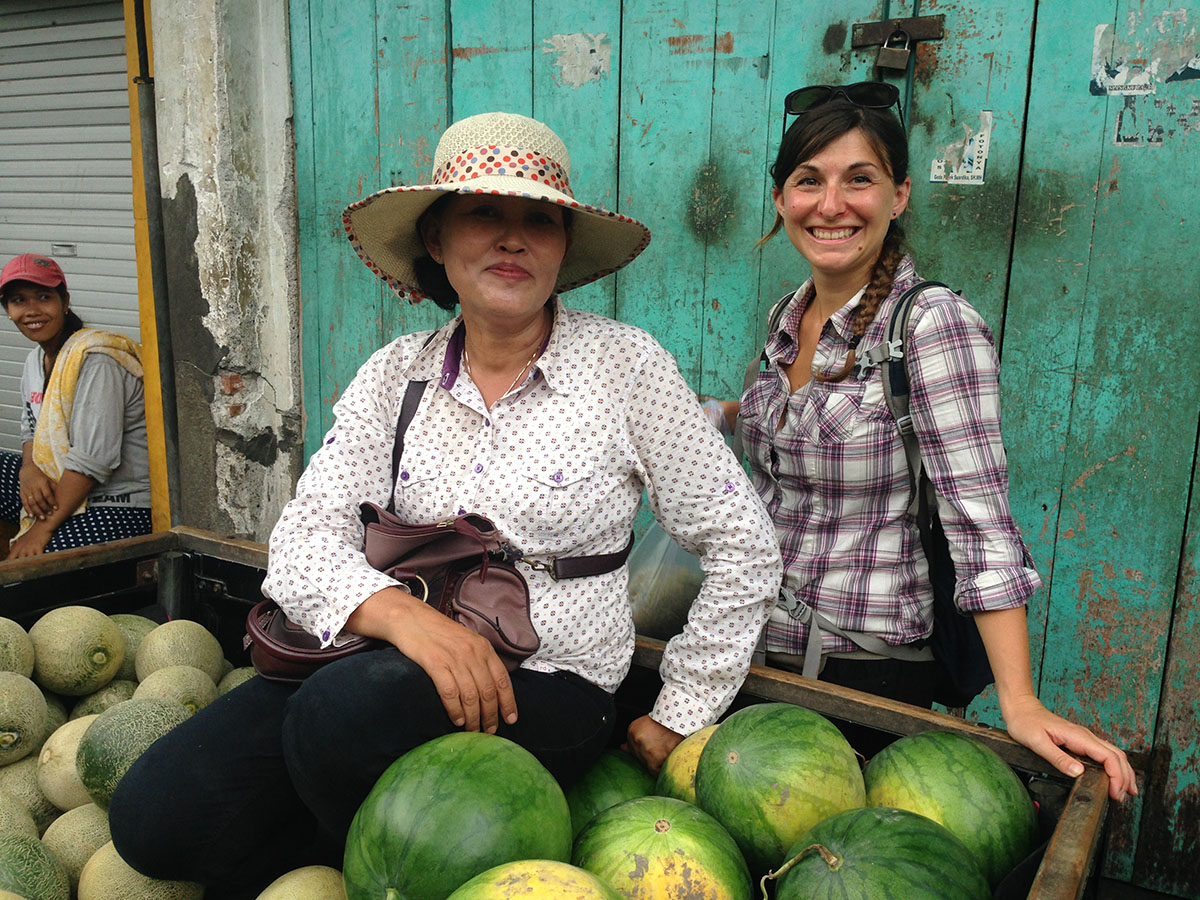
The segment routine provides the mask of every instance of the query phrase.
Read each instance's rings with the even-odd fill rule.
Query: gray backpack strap
[[[756,380],[764,365],[769,363],[765,343],[778,328],[788,302],[796,295],[794,291],[778,299],[772,307],[768,317],[766,337],[763,348],[759,355],[750,361],[745,372],[742,391],[740,396],[743,397]],[[733,429],[732,449],[737,459],[741,461],[743,457],[744,448],[742,419],[740,413]]]

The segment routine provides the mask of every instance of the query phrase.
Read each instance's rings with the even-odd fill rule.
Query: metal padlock
[[[910,36],[901,29],[897,29],[881,46],[878,52],[876,66],[880,68],[903,71],[907,70],[911,55]],[[903,46],[892,46],[902,40]]]

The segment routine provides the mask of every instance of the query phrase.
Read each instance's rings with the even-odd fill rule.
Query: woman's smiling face
[[[834,140],[813,156],[801,162],[786,179],[782,188],[773,188],[773,198],[788,237],[796,248],[809,262],[815,273],[828,277],[850,278],[862,284],[869,282],[871,270],[879,256],[890,223],[907,205],[911,184],[907,178],[900,184],[894,183],[889,167],[878,155],[861,130],[855,129]]]
[[[445,265],[447,278],[459,296],[464,312],[481,311],[522,314],[541,308],[553,292],[570,239],[561,208],[555,204],[527,198],[486,194],[456,194],[424,236],[431,257]]]
[[[61,296],[57,289],[22,281],[5,285],[5,307],[10,318],[25,337],[42,345],[51,344],[61,335],[65,323],[69,300]]]

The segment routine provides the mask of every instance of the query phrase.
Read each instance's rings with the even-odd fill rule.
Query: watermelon
[[[654,787],[654,779],[636,758],[629,753],[621,750],[606,750],[565,793],[571,815],[573,835],[577,835],[582,828],[599,812],[625,800],[648,795]]]
[[[393,897],[409,900],[442,900],[459,886],[481,872],[507,861],[533,858],[569,861],[572,835],[569,809],[563,791],[550,773],[527,750],[500,736],[476,732],[457,732],[434,739],[405,753],[381,775],[353,818],[346,841],[343,872],[348,900],[376,900]]]
[[[597,875],[625,897],[640,900],[656,898],[697,897],[706,900],[749,900],[751,894],[750,874],[736,842],[714,817],[693,805],[673,798],[650,796],[628,800],[599,813],[577,837],[572,855],[572,863]]]
[[[479,874],[454,891],[447,900],[509,900],[514,897],[526,900],[623,900],[622,896],[607,884],[587,871],[563,862],[548,860],[521,860],[503,864]]]
[[[695,774],[700,754],[717,725],[713,724],[691,734],[686,737],[673,749],[660,770],[653,793],[660,796],[670,797],[694,804],[696,800],[695,783]]]
[[[778,873],[767,877],[778,877],[776,900],[841,900],[850,897],[861,900],[990,900],[991,890],[971,851],[942,825],[909,811],[867,806],[835,814],[808,831],[789,849]]]
[[[1038,836],[1035,806],[1017,774],[997,754],[977,739],[956,733],[931,731],[903,737],[876,754],[866,767],[864,774],[869,805],[904,809],[921,814],[947,827],[975,854],[988,881],[994,888],[1018,862],[1031,852]]]
[[[852,748],[834,725],[818,713],[786,703],[764,703],[747,707],[730,715],[716,729],[701,752],[696,775],[697,804],[720,821],[739,845],[755,879],[782,862],[785,852],[799,836],[821,820],[843,810],[865,805],[865,790],[860,765]]]

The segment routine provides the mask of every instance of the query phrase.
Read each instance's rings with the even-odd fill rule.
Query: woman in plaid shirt
[[[903,125],[889,109],[899,97],[892,85],[865,82],[845,87],[814,86],[793,92],[786,101],[786,113],[799,116],[786,131],[771,171],[777,218],[765,241],[782,229],[811,267],[811,277],[791,296],[765,346],[769,364],[741,398],[740,416],[754,483],[776,526],[785,566],[784,593],[765,630],[769,663],[801,671],[809,634],[804,607],[812,608],[841,629],[882,637],[890,652],[873,654],[842,635],[823,630],[819,635],[820,679],[929,708],[935,689],[935,666],[923,642],[932,629],[932,593],[918,529],[909,511],[910,483],[903,443],[885,399],[880,371],[865,360],[864,350],[880,343],[892,310],[905,290],[920,281],[913,260],[902,251],[899,218],[909,199],[908,155]],[[1001,437],[998,368],[991,332],[975,310],[945,288],[929,288],[914,302],[905,354],[911,385],[911,416],[956,567],[956,605],[975,617],[994,673],[1000,706],[1011,735],[1071,776],[1083,772],[1076,753],[1104,764],[1114,800],[1137,791],[1135,776],[1123,750],[1047,710],[1034,693],[1024,604],[1041,584],[1009,508],[1007,470]]]

